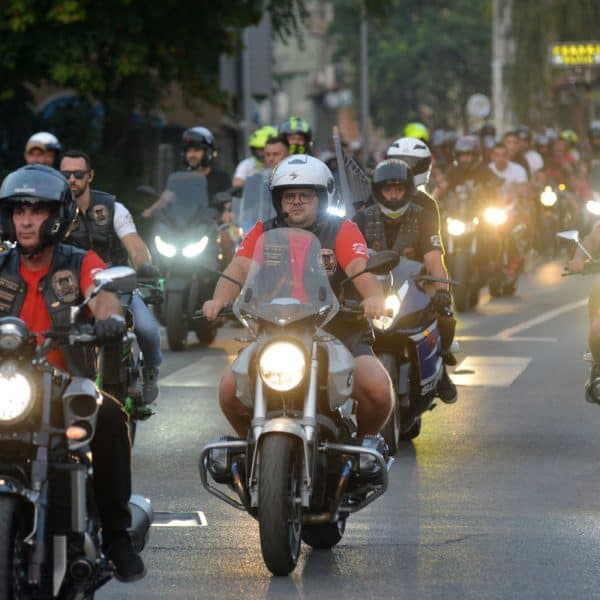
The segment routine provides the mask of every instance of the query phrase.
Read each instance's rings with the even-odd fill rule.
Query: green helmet
[[[290,154],[304,154],[309,153],[312,146],[312,131],[309,122],[305,119],[295,116],[291,116],[281,123],[278,128],[278,136],[285,137],[292,134],[298,133],[304,135],[304,144],[300,145],[290,145]]]
[[[268,139],[272,137],[277,137],[278,133],[276,128],[272,126],[267,125],[260,128],[256,130],[250,135],[249,140],[249,145],[251,149],[264,149],[265,146]]]
[[[419,122],[409,122],[405,127],[403,133],[403,137],[415,138],[425,142],[429,142],[430,137],[429,132],[426,126]]]

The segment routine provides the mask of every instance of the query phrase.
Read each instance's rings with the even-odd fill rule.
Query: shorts
[[[354,357],[363,356],[375,356],[373,351],[374,335],[372,328],[366,319],[341,318],[337,317],[323,328],[343,343]]]

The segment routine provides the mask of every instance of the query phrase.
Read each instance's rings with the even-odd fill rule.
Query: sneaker
[[[152,404],[157,398],[159,393],[158,382],[158,373],[159,371],[157,367],[144,367],[142,370],[142,379],[143,383],[142,388],[142,400],[144,404]]]
[[[451,349],[450,350],[446,350],[441,353],[442,358],[444,365],[452,366],[456,366],[458,362],[455,355],[454,354]]]
[[[146,575],[146,570],[143,561],[133,547],[129,534],[126,530],[120,530],[118,531],[105,533],[104,547],[104,551],[115,567],[115,575],[116,579],[122,582],[133,582],[141,579]]]
[[[600,404],[600,364],[594,363],[591,368],[590,373],[585,388],[585,393],[586,401],[593,404]]]
[[[455,403],[457,399],[457,390],[455,385],[450,378],[444,365],[442,376],[438,383],[437,390],[437,395],[444,403],[449,404]]]

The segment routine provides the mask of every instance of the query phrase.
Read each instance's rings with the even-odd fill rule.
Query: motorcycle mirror
[[[145,195],[155,198],[159,196],[157,192],[152,186],[146,185],[141,185],[136,188],[136,192]]]
[[[366,271],[379,275],[384,275],[396,267],[400,260],[400,256],[397,252],[390,250],[384,250],[371,255],[367,262]]]
[[[103,290],[120,293],[129,293],[136,289],[137,283],[137,276],[135,270],[129,267],[121,266],[116,266],[101,271],[96,274],[94,278],[94,285]]]
[[[560,238],[577,243],[579,242],[579,234],[578,230],[566,230],[568,231],[564,231],[556,233],[556,235]]]
[[[582,244],[579,239],[579,234],[578,230],[567,230],[569,231],[558,232],[556,235],[561,238],[570,241],[574,242],[578,247],[585,255],[589,260],[593,260],[592,256]]]

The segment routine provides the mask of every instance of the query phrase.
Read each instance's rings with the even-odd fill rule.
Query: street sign
[[[600,41],[593,42],[561,42],[551,44],[549,48],[551,66],[560,67],[588,66],[586,67],[600,66]]]

